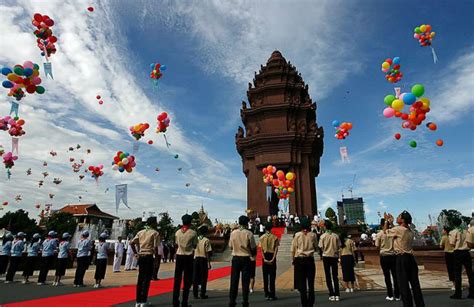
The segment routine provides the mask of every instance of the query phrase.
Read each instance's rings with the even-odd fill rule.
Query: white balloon
[[[123,165],[127,165],[129,162],[130,161],[126,158],[122,159],[122,161]]]
[[[116,164],[115,163],[112,167],[113,170],[118,170],[119,166]]]

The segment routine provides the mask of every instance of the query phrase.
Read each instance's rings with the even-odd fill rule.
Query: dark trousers
[[[296,257],[294,261],[294,271],[300,273],[296,275],[299,279],[297,283],[299,288],[298,289],[300,293],[301,305],[303,307],[309,307],[314,305],[315,297],[314,290],[315,268],[314,257]],[[336,270],[337,268],[337,262],[336,264]]]
[[[22,257],[20,256],[17,257],[13,256],[11,257],[10,258],[10,263],[6,276],[6,281],[13,281],[16,271],[17,271],[21,261]]]
[[[83,281],[85,273],[89,265],[90,258],[87,256],[77,257],[77,266],[75,274],[74,283],[74,285],[83,285],[84,283]]]
[[[413,307],[413,298],[417,307],[423,307],[425,306],[421,289],[418,276],[418,267],[415,259],[413,255],[408,253],[396,255],[396,273],[399,287],[404,307]],[[411,285],[411,291],[409,290]]]
[[[336,257],[323,257],[323,264],[325,273],[326,283],[327,287],[329,291],[329,296],[339,296],[340,294],[339,290],[338,269],[338,258]],[[333,285],[334,282],[334,287]]]
[[[275,298],[276,294],[275,293],[276,268],[277,269],[276,263],[276,259],[273,263],[269,264],[263,262],[262,267],[263,278],[264,284],[264,289],[265,297],[268,297]],[[274,254],[272,253],[264,253],[264,256],[263,254],[265,260],[270,260],[272,259]]]
[[[51,268],[54,261],[54,256],[47,256],[45,257],[41,257],[40,270],[39,276],[38,279],[38,283],[42,283],[46,282],[46,279],[50,268]]]
[[[454,250],[454,269],[455,291],[455,296],[462,296],[462,267],[464,266],[468,279],[469,283],[469,296],[474,296],[474,277],[472,271],[472,259],[470,255],[470,251],[466,250]]]
[[[455,281],[454,276],[454,254],[453,252],[449,253],[450,252],[445,252],[445,260],[448,274],[449,280],[454,282]]]
[[[193,270],[193,255],[176,255],[176,261],[174,278],[173,295],[173,307],[179,307],[180,286],[183,278],[183,289],[182,302],[181,306],[188,306],[188,301],[190,288],[192,284]]]
[[[28,256],[26,260],[25,269],[24,267],[23,275],[24,277],[28,277],[32,276],[36,265],[36,263],[39,258],[38,256]]]
[[[154,261],[153,274],[152,278],[153,280],[157,280],[158,278],[158,274],[161,263],[161,255],[159,255],[155,257]]]
[[[145,256],[140,256],[137,262],[139,269],[136,292],[136,303],[146,303],[148,298],[148,293],[153,272],[154,264],[154,259],[152,255],[143,255]]]
[[[2,275],[6,273],[9,261],[10,256],[6,255],[0,255],[0,275]]]
[[[396,270],[396,255],[388,255],[386,256],[380,256],[380,261],[381,267],[383,271],[386,286],[387,290],[387,297],[393,297],[400,298],[400,293],[397,279]],[[391,277],[393,277],[393,288],[392,284]]]
[[[231,273],[230,287],[229,294],[229,307],[236,307],[236,301],[238,293],[238,288],[240,276],[242,273],[242,284],[243,306],[245,307],[249,306],[249,296],[250,274],[250,269],[251,263],[250,257],[233,256],[232,260]]]
[[[201,289],[200,294],[201,297],[205,296],[206,294],[208,275],[208,259],[204,257],[197,257],[194,259],[193,280],[193,291],[194,297],[198,296],[199,285],[201,285]]]

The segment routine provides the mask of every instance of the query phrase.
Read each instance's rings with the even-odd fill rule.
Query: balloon
[[[10,81],[6,80],[2,82],[2,86],[6,88],[11,88],[15,85]]]
[[[148,143],[150,145],[154,144],[153,143],[153,140],[149,140]]]
[[[433,131],[437,130],[437,125],[434,123],[431,122],[426,125],[429,129]]]
[[[417,146],[417,145],[416,141],[412,140],[409,142],[409,144],[412,148],[416,148]]]
[[[397,98],[393,95],[387,95],[386,97],[385,95],[384,102],[387,106],[391,106],[392,102]]]
[[[383,114],[386,118],[389,118],[394,116],[395,114],[395,110],[390,107],[388,107],[384,109]]]
[[[400,70],[400,58],[398,57],[394,57],[396,58],[390,59],[390,58],[385,60],[382,64],[382,71],[386,74],[385,76],[386,80],[392,83],[396,83],[402,79],[403,75],[401,71]]]
[[[292,180],[295,178],[294,173],[290,172],[289,171],[286,175],[286,179],[291,181]]]
[[[397,133],[394,135],[395,139],[399,140],[401,138],[401,134],[399,133]]]
[[[436,145],[440,147],[443,146],[444,143],[443,140],[439,139],[436,141]]]
[[[7,67],[3,67],[1,70],[1,73],[6,76],[11,73],[12,73],[12,70],[11,69]]]
[[[424,86],[421,84],[415,84],[411,89],[412,94],[417,97],[421,97],[424,93]]]
[[[407,105],[411,105],[416,102],[416,96],[412,93],[406,93],[403,97],[403,102]]]
[[[402,110],[404,106],[404,102],[402,100],[398,99],[397,99],[393,101],[391,105],[392,108],[397,111],[401,111]]]
[[[332,124],[334,127],[338,127],[340,125],[339,121],[335,120],[332,122]]]
[[[93,7],[89,7],[86,9],[90,12],[93,12],[94,10],[94,8]]]
[[[39,94],[43,94],[45,91],[44,87],[40,86],[37,86],[36,88],[36,92]]]

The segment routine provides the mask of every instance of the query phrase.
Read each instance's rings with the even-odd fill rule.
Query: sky
[[[26,135],[20,138],[20,152],[10,180],[0,173],[0,202],[9,201],[0,216],[8,210],[26,209],[35,217],[39,212],[34,204],[53,203],[53,210],[72,203],[96,203],[105,211],[115,214],[114,184],[128,183],[130,209],[121,206],[117,215],[123,218],[141,216],[143,212],[168,211],[177,222],[183,213],[198,210],[202,204],[212,219],[234,220],[246,209],[246,183],[234,138],[240,119],[241,101],[246,99],[247,84],[274,50],[279,50],[301,73],[317,106],[317,123],[325,128],[324,149],[320,174],[317,178],[317,204],[322,213],[344,195],[349,196],[348,186],[353,186],[353,196],[364,197],[368,223],[376,223],[379,213],[411,210],[417,224],[424,226],[444,208],[454,208],[469,216],[474,210],[474,127],[473,104],[474,72],[473,1],[438,1],[433,3],[406,1],[111,1],[7,1],[0,3],[0,67],[14,65],[30,60],[41,65],[44,60],[36,46],[31,20],[34,13],[48,14],[54,20],[53,33],[58,37],[57,52],[51,58],[54,80],[42,77],[46,93],[26,96],[21,102],[20,117],[24,118]],[[383,117],[384,96],[394,93],[393,84],[387,82],[379,67],[385,58],[401,57],[402,93],[418,82],[425,86],[425,96],[432,100],[428,120],[437,123],[438,130],[434,132],[422,127],[413,132],[401,129],[399,119]],[[128,126],[146,122],[151,124],[137,154],[137,168],[130,174],[115,172],[109,167],[117,150],[132,152],[134,140],[128,130]],[[413,36],[413,29],[423,23],[431,25],[436,34],[433,44],[440,61],[434,65],[430,48],[421,48]],[[104,164],[105,175],[97,183],[88,175],[81,181],[71,168],[70,157],[86,160],[85,166]],[[343,142],[334,138],[331,123],[335,119],[354,123],[350,136]],[[172,123],[166,135],[171,146],[167,149],[163,136],[155,133],[156,115],[167,111]],[[151,62],[164,64],[168,68],[155,87],[149,76]],[[0,88],[0,116],[7,115],[10,110],[10,99],[5,88]],[[11,147],[11,136],[2,131],[0,142],[8,152]],[[342,163],[339,154],[340,146],[348,147],[350,163]],[[42,188],[37,187],[45,171],[50,172]],[[435,146],[436,139],[444,139],[444,147]],[[413,149],[407,144],[415,139],[419,146]],[[68,152],[68,148],[80,144],[82,149]],[[54,177],[63,179],[59,186],[52,183]],[[98,105],[96,95],[101,95],[104,105]],[[403,134],[400,141],[393,138],[396,132]],[[52,149],[59,154],[55,157],[48,154]],[[23,196],[20,202],[15,201],[16,194]],[[94,6],[94,12],[87,11],[88,6]],[[30,167],[33,175],[25,174]]]

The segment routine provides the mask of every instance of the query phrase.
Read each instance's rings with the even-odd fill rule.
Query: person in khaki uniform
[[[440,241],[440,248],[444,249],[445,261],[446,264],[449,280],[453,283],[452,290],[455,290],[454,268],[454,246],[449,243],[449,233],[452,229],[448,227],[445,226],[443,229],[443,234]]]
[[[194,298],[198,299],[199,285],[201,286],[200,297],[202,299],[207,299],[208,297],[206,293],[208,274],[208,270],[212,269],[210,259],[212,252],[212,248],[209,239],[204,236],[207,234],[208,228],[206,225],[201,225],[198,230],[198,242],[195,251],[194,255],[193,284],[193,290]]]
[[[314,282],[316,269],[314,259],[314,253],[318,246],[316,234],[310,231],[311,225],[309,219],[305,217],[300,220],[302,230],[296,233],[292,241],[291,250],[294,268],[294,278],[297,279],[296,283],[300,292],[301,306],[306,307],[313,306],[315,301],[314,288]]]
[[[175,271],[174,275],[173,298],[173,307],[180,307],[179,297],[180,295],[180,286],[183,278],[183,290],[181,306],[184,307],[188,307],[188,301],[190,288],[192,284],[194,250],[197,245],[197,234],[194,230],[190,229],[192,218],[189,214],[182,215],[182,222],[183,226],[175,233],[175,245],[177,246]]]
[[[319,246],[323,251],[323,263],[325,274],[326,282],[329,292],[329,301],[339,301],[340,297],[339,287],[338,272],[338,260],[339,256],[340,240],[338,235],[332,232],[333,228],[332,222],[326,219],[325,224],[326,232],[322,235],[319,242]]]
[[[232,251],[232,259],[231,274],[229,296],[229,307],[235,307],[237,298],[240,275],[242,275],[242,290],[243,300],[242,307],[249,307],[249,288],[250,282],[251,256],[256,256],[256,244],[252,232],[247,229],[248,228],[249,218],[246,216],[239,216],[239,228],[232,231],[229,241],[229,246]]]
[[[382,218],[380,224],[382,229],[377,233],[375,241],[375,246],[380,249],[380,263],[384,276],[387,292],[386,301],[400,300],[400,293],[397,280],[396,269],[396,255],[395,251],[393,247],[393,237],[387,236],[383,229],[385,225],[386,219]],[[393,277],[393,287],[392,283],[391,276]],[[389,223],[389,228],[391,225]]]
[[[157,221],[156,217],[149,217],[147,220],[147,224],[143,230],[139,231],[136,235],[130,242],[129,248],[131,248],[135,256],[138,260],[139,272],[137,281],[136,300],[136,307],[141,307],[147,305],[149,287],[152,277],[154,260],[153,256],[158,253],[158,246],[160,242],[160,238],[159,233],[155,230],[157,226]],[[138,245],[140,249],[136,249]]]
[[[460,218],[454,218],[453,223],[455,229],[451,230],[449,234],[449,243],[454,246],[454,266],[455,292],[450,298],[455,299],[462,299],[462,267],[464,266],[469,283],[469,291],[468,298],[474,299],[474,276],[472,270],[472,259],[470,253],[470,248],[467,243],[473,244],[472,237],[468,231],[462,229],[461,226],[462,222]]]
[[[397,256],[396,263],[396,269],[397,279],[404,307],[408,307],[413,306],[413,299],[417,307],[424,307],[425,305],[420,285],[418,274],[418,266],[413,253],[413,246],[414,234],[410,227],[412,223],[412,218],[409,212],[403,211],[397,218],[398,225],[388,230],[389,222],[385,222],[384,230],[387,235],[394,238],[393,244],[395,252]]]
[[[277,236],[274,235],[271,231],[273,226],[270,222],[265,225],[265,233],[260,238],[259,242],[259,246],[261,247],[263,259],[262,268],[264,287],[265,298],[270,301],[276,300],[275,282],[276,278],[276,256],[278,252],[279,241]]]
[[[346,293],[350,293],[354,292],[355,273],[354,270],[355,263],[354,256],[356,248],[354,242],[346,233],[342,233],[340,239],[341,243],[340,252],[340,260],[343,279],[346,289]]]

